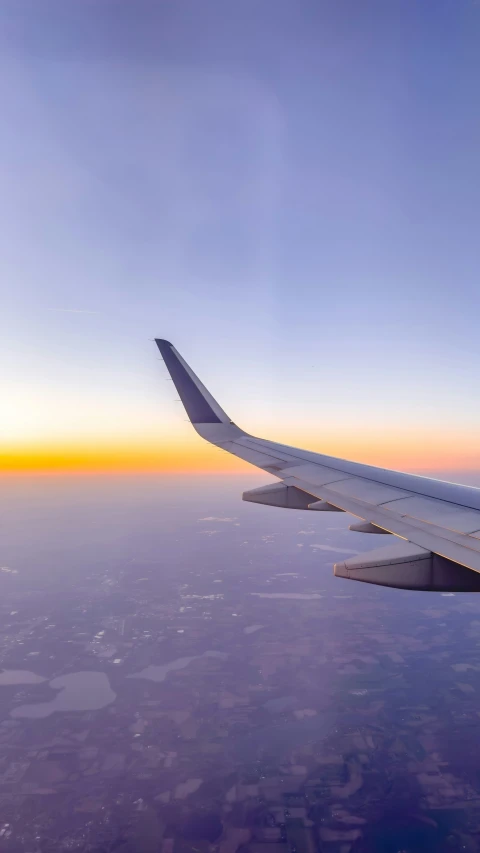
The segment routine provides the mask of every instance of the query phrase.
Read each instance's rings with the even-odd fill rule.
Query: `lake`
[[[91,671],[83,671],[69,674],[55,678],[49,682],[49,686],[54,690],[58,691],[51,701],[38,703],[21,705],[15,708],[10,713],[13,718],[44,718],[57,711],[79,711],[98,710],[105,707],[115,700],[116,694],[111,688],[107,675],[101,672]]]

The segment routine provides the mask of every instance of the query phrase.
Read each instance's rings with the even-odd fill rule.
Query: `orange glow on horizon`
[[[109,444],[103,439],[98,442],[53,442],[11,444],[0,449],[0,474],[7,475],[38,474],[129,473],[214,474],[235,474],[253,470],[249,464],[203,441],[193,433],[188,438],[155,440],[150,436],[143,440],[137,436],[129,440]],[[432,435],[431,431],[394,434],[390,431],[355,435],[342,429],[328,433],[320,431],[278,435],[271,439],[310,450],[378,466],[408,471],[480,470],[480,449],[472,432]]]
[[[141,444],[137,442],[131,443],[107,445],[103,442],[96,444],[63,444],[21,445],[0,449],[0,474],[20,475],[25,474],[59,474],[108,473],[112,474],[161,473],[195,474],[206,473],[234,473],[244,469],[246,463],[211,446],[204,447],[193,444],[180,445],[175,443],[153,444]]]

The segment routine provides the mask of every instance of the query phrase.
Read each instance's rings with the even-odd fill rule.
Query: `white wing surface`
[[[155,340],[194,428],[207,441],[272,474],[277,480],[271,485],[243,493],[243,500],[279,507],[310,511],[345,511],[357,517],[350,529],[370,534],[392,534],[388,544],[334,565],[336,576],[388,586],[407,589],[455,591],[480,591],[480,489],[370,466],[303,450],[251,436],[233,423],[168,340]]]

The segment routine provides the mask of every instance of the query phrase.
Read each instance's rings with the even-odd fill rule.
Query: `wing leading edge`
[[[334,570],[337,576],[365,582],[407,589],[455,591],[480,591],[480,489],[455,484],[366,465],[307,451],[257,438],[250,435],[235,425],[169,341],[155,339],[193,427],[202,438],[273,475],[279,481],[243,494],[243,500],[271,506],[310,511],[347,511],[363,522],[350,525],[352,530],[372,534],[393,534],[385,546],[336,564]]]

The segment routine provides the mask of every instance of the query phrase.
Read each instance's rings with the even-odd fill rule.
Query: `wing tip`
[[[173,344],[169,341],[165,339],[155,338],[155,342],[160,350],[163,348],[172,348]]]

